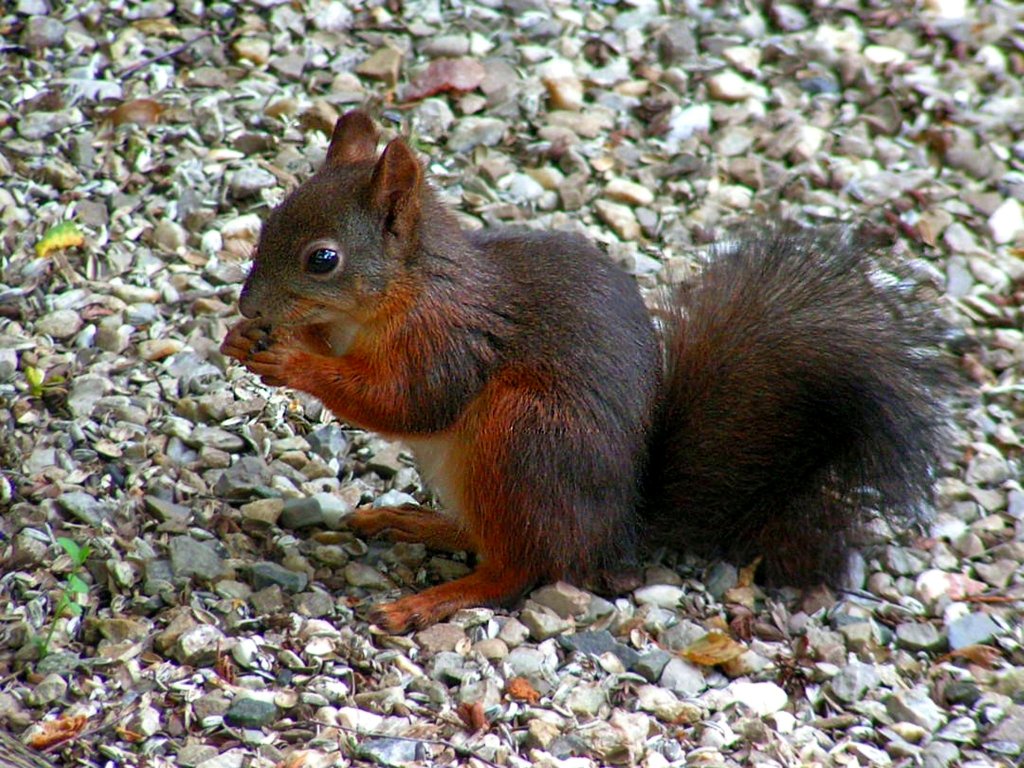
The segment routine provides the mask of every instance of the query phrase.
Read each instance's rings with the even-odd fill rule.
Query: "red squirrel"
[[[438,199],[407,141],[395,137],[378,157],[379,132],[367,114],[353,110],[337,121],[323,166],[268,215],[238,303],[244,319],[230,330],[221,349],[271,385],[288,386],[319,398],[339,419],[410,445],[425,480],[438,492],[443,512],[417,508],[361,508],[350,519],[356,532],[475,553],[478,565],[469,575],[377,607],[370,619],[392,633],[427,626],[465,607],[507,604],[538,583],[562,579],[586,583],[634,565],[645,546],[667,544],[745,564],[760,556],[768,580],[795,585],[837,581],[849,547],[875,508],[895,520],[910,518],[929,491],[942,441],[943,409],[938,394],[944,376],[934,312],[920,311],[898,282],[877,279],[870,254],[845,235],[828,236],[789,226],[769,226],[720,249],[703,271],[660,302],[652,317],[634,281],[585,238],[567,233],[496,229],[465,232]]]

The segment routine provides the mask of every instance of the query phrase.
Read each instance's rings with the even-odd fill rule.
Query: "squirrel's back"
[[[919,504],[927,498],[945,442],[945,413],[940,396],[948,383],[950,368],[940,353],[943,331],[933,308],[922,306],[909,283],[882,271],[871,250],[850,232],[819,233],[781,225],[762,229],[719,247],[705,271],[662,307],[669,366],[652,448],[645,513],[650,529],[685,548],[746,564],[761,554],[768,580],[790,584],[835,582],[844,570],[848,546],[856,541],[872,510],[881,510],[889,520],[912,519]]]

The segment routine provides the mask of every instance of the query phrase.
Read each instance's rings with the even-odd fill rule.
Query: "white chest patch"
[[[462,498],[461,479],[464,473],[458,454],[454,449],[454,439],[450,436],[435,436],[420,438],[404,437],[403,441],[413,452],[421,476],[437,494],[444,508],[444,512],[452,518],[463,519],[461,506]]]

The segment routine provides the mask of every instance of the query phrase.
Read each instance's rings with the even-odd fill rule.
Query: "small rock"
[[[648,651],[640,655],[638,659],[631,667],[631,669],[641,675],[650,682],[654,682],[659,680],[663,673],[667,664],[675,657],[670,653],[661,649],[656,648]]]
[[[988,220],[988,226],[994,241],[998,244],[1004,244],[1014,242],[1024,231],[1024,210],[1019,202],[1012,198],[1007,198],[991,215]]]
[[[834,695],[843,702],[854,703],[860,701],[866,692],[875,688],[881,680],[875,665],[853,661],[843,668],[829,681],[829,685]]]
[[[774,683],[768,682],[753,683],[751,682],[737,681],[730,684],[726,690],[734,699],[744,705],[760,718],[783,709],[788,703],[788,696],[784,690]]]
[[[386,85],[393,87],[397,84],[403,60],[402,52],[391,46],[385,45],[377,50],[368,58],[356,67],[356,73],[369,78],[384,81]]]
[[[36,321],[35,328],[37,333],[48,336],[58,340],[65,340],[71,338],[82,328],[83,322],[78,313],[69,309],[59,309],[42,316]]]
[[[633,210],[628,206],[606,200],[597,200],[594,205],[596,211],[599,216],[616,234],[622,241],[634,241],[640,238],[641,231],[639,223]]]
[[[175,644],[174,656],[182,663],[195,667],[206,667],[214,664],[223,650],[225,637],[222,631],[213,625],[203,624],[186,630],[182,633]]]
[[[266,561],[253,564],[251,568],[251,573],[253,588],[257,590],[262,590],[270,586],[278,586],[284,590],[293,594],[301,592],[306,588],[309,579],[307,574],[291,570],[273,562]]]
[[[664,722],[672,724],[689,724],[699,721],[702,714],[700,708],[692,704],[680,701],[671,691],[652,685],[642,685],[637,691],[637,706],[641,709],[650,713]]]
[[[347,583],[352,586],[377,590],[389,589],[394,586],[380,571],[364,563],[352,562],[345,566],[343,574]]]
[[[295,530],[307,527],[319,526],[324,523],[324,515],[318,499],[314,497],[307,498],[289,499],[285,500],[280,518],[280,525],[285,528]]]
[[[506,122],[497,118],[481,117],[468,117],[459,121],[448,137],[447,147],[450,151],[458,153],[466,153],[478,146],[494,146],[500,143],[504,137],[508,127]]]
[[[640,184],[625,179],[617,178],[608,182],[604,189],[604,195],[613,200],[635,206],[647,206],[654,202],[654,193],[648,188]]]
[[[46,15],[30,16],[26,21],[22,33],[22,43],[31,50],[36,51],[57,47],[63,44],[66,32],[66,27],[59,19]]]
[[[928,695],[927,690],[921,687],[898,691],[886,699],[885,703],[888,713],[895,719],[913,723],[927,730],[928,733],[934,733],[947,722],[948,716]]]
[[[169,544],[169,554],[174,575],[179,578],[190,578],[194,576],[203,581],[212,581],[224,575],[226,571],[226,567],[222,559],[212,544],[197,541],[189,536],[179,536],[172,539]]]
[[[457,646],[467,639],[466,631],[461,627],[450,623],[438,623],[415,634],[414,639],[423,652],[433,654],[444,651],[455,651]]]
[[[258,195],[262,190],[272,188],[277,185],[277,178],[270,172],[260,167],[250,167],[237,170],[231,175],[228,186],[231,196],[236,200],[242,201]]]
[[[277,498],[272,498],[268,499],[260,499],[241,506],[239,510],[243,518],[256,522],[271,525],[276,525],[283,511],[285,502],[281,499]]]
[[[683,698],[694,697],[708,686],[703,673],[700,668],[678,657],[673,657],[666,664],[658,681],[659,685],[670,690],[677,695]]]
[[[585,613],[591,603],[592,595],[565,582],[560,581],[554,584],[546,585],[534,591],[530,596],[531,600],[554,611],[560,618],[568,618]]]
[[[256,697],[241,696],[234,699],[228,709],[224,714],[225,721],[233,725],[248,728],[260,728],[272,724],[277,717],[278,711],[276,706],[273,702]]]
[[[560,617],[552,611],[524,608],[520,615],[520,620],[530,631],[531,636],[539,642],[572,629],[574,625],[572,621]]]
[[[736,102],[751,99],[756,99],[760,101],[767,99],[767,92],[765,88],[744,78],[736,72],[726,71],[714,75],[707,80],[708,94],[714,99],[729,102]]]
[[[987,613],[975,612],[962,616],[951,622],[946,629],[949,637],[949,647],[954,650],[971,645],[975,645],[988,642],[992,637],[1000,632],[999,627]]]

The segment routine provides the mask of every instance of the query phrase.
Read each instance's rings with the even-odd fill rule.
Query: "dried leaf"
[[[115,127],[128,123],[132,123],[142,126],[147,126],[155,124],[159,121],[164,109],[163,105],[153,99],[141,98],[125,102],[109,112],[106,117]]]
[[[65,221],[50,228],[36,244],[35,249],[38,258],[45,258],[53,251],[58,251],[73,247],[81,247],[85,241],[84,235],[73,221]]]
[[[52,746],[77,737],[84,729],[87,719],[83,714],[69,717],[61,717],[55,720],[44,722],[41,727],[28,742],[29,747],[38,750],[44,750]]]
[[[403,101],[415,101],[447,91],[462,92],[470,91],[478,87],[483,81],[486,75],[485,67],[473,58],[459,58],[457,59],[437,59],[430,64],[426,70],[417,75],[406,89],[403,96]]]
[[[710,632],[688,646],[679,653],[682,657],[693,663],[705,666],[712,666],[730,661],[740,656],[747,650],[745,646],[721,632]]]
[[[539,701],[541,697],[539,693],[526,678],[520,677],[513,677],[507,681],[505,691],[512,699],[526,702],[530,704],[535,704]]]
[[[475,733],[485,730],[489,727],[489,722],[486,716],[483,705],[481,701],[477,701],[472,703],[466,702],[461,703],[456,709],[456,713],[466,726],[470,732]]]

